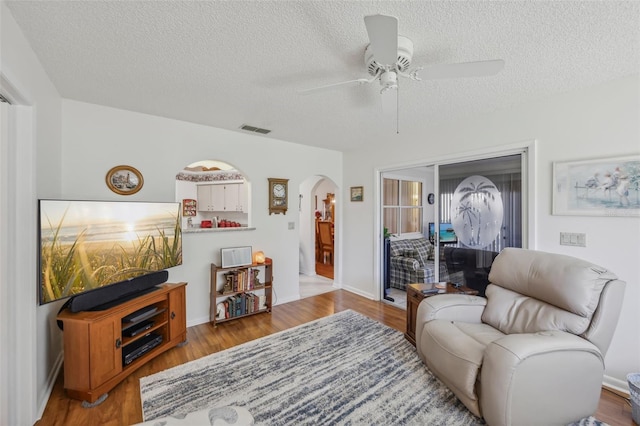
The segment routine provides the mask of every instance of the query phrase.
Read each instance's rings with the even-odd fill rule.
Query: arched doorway
[[[339,209],[338,202],[339,198],[337,193],[338,187],[332,180],[322,176],[311,176],[303,181],[300,185],[299,221],[300,225],[300,293],[302,297],[335,289],[333,282],[336,268],[336,243],[337,237],[336,233],[338,216],[335,212]],[[330,228],[330,242],[331,248],[320,245],[319,234],[320,225]],[[309,283],[313,288],[305,288]]]

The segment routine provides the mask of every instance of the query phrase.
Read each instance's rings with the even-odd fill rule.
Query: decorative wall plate
[[[118,194],[123,195],[131,195],[137,193],[142,188],[144,181],[141,173],[136,168],[125,165],[121,165],[111,168],[106,175],[106,182],[109,189]]]

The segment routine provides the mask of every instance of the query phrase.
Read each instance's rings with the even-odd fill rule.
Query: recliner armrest
[[[534,418],[541,424],[553,424],[558,422],[562,415],[568,416],[564,424],[593,414],[597,408],[604,370],[603,356],[597,347],[585,339],[563,331],[543,331],[536,333],[528,333],[507,335],[489,344],[484,353],[480,384],[480,402],[482,414],[488,424],[498,425],[524,424]]]
[[[480,323],[482,313],[487,303],[487,299],[481,297],[461,294],[441,294],[423,299],[419,306],[416,321],[418,323],[422,323],[437,319],[452,320],[473,323]]]
[[[529,357],[552,352],[572,350],[579,351],[586,351],[591,352],[602,360],[602,356],[600,350],[593,344],[587,340],[573,334],[557,330],[551,331],[542,331],[534,333],[510,334],[491,343],[487,348],[485,356],[489,356],[493,353],[498,357],[502,350],[515,360],[523,360]],[[495,348],[491,347],[496,345],[501,349]]]
[[[441,294],[435,296],[424,298],[418,307],[416,318],[416,342],[419,343],[424,325],[428,322],[437,319],[452,320],[471,323],[480,323],[482,314],[488,300],[482,297],[460,294]]]

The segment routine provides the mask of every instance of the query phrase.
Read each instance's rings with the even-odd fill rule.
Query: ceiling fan
[[[308,94],[338,87],[368,84],[379,81],[383,112],[388,113],[395,113],[397,120],[398,114],[398,77],[406,78],[416,81],[436,79],[491,76],[498,73],[504,66],[504,61],[500,59],[474,62],[447,64],[441,64],[425,67],[412,67],[413,43],[409,38],[398,35],[398,21],[396,17],[378,14],[364,17],[365,24],[370,43],[365,49],[364,60],[370,78],[361,78],[322,86],[309,89],[299,90],[299,94]]]

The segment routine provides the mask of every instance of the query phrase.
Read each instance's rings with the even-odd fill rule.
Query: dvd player
[[[154,333],[150,333],[145,336],[125,346],[122,351],[123,365],[128,365],[138,358],[140,357],[162,343],[163,339],[162,336]]]
[[[158,307],[151,305],[146,307],[132,313],[122,318],[122,323],[129,323],[138,322],[142,320],[146,319],[156,314]]]
[[[155,323],[151,320],[146,320],[139,323],[135,323],[125,328],[123,328],[122,332],[123,336],[130,337],[134,337],[152,328]]]

